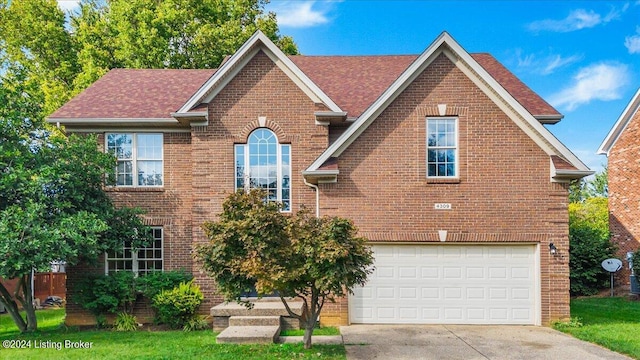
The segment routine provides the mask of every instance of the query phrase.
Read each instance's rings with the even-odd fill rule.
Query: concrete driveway
[[[414,359],[475,359],[508,360],[529,359],[598,360],[602,359],[615,360],[626,360],[630,358],[603,348],[599,346],[579,340],[549,328],[529,326],[483,326],[461,325],[354,325],[340,327],[346,349],[347,359],[352,360],[387,359]]]

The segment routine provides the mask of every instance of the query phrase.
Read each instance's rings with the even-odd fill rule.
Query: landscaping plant
[[[92,312],[96,317],[106,314],[115,314],[119,312],[130,313],[136,300],[137,295],[136,286],[136,280],[133,272],[127,271],[112,272],[107,275],[89,275],[78,282],[76,296],[76,302],[86,309]]]
[[[114,322],[114,330],[119,331],[136,331],[138,327],[137,319],[134,315],[124,312],[120,312],[117,316]]]
[[[142,293],[145,298],[152,299],[163,290],[168,290],[178,286],[180,283],[187,282],[193,279],[193,275],[182,269],[181,270],[167,271],[155,271],[147,273],[143,276],[138,277],[136,281],[136,287],[137,291]]]
[[[152,306],[156,312],[157,322],[169,325],[172,328],[184,328],[190,321],[194,321],[198,307],[203,302],[204,298],[198,285],[194,284],[193,280],[182,283],[170,290],[163,290],[155,296],[152,301]]]
[[[134,306],[140,295],[150,300],[164,290],[170,290],[194,278],[192,275],[183,270],[176,271],[152,272],[137,277],[132,271],[120,271],[107,274],[88,274],[77,283],[76,302],[95,315],[98,326],[106,324],[105,314],[127,313],[131,314]]]
[[[581,202],[569,204],[570,267],[570,290],[572,295],[592,295],[608,286],[609,275],[601,266],[601,261],[615,256],[615,248],[609,239],[608,208],[608,199],[603,197],[593,197],[585,199]]]
[[[365,239],[356,235],[357,229],[350,220],[337,217],[314,218],[306,208],[290,216],[280,212],[281,204],[265,201],[265,192],[258,190],[252,190],[247,193],[240,191],[229,196],[223,204],[223,210],[218,220],[205,223],[203,227],[210,243],[197,247],[196,256],[205,270],[215,281],[218,289],[228,301],[241,301],[241,296],[254,286],[260,296],[276,292],[285,306],[290,316],[297,318],[303,323],[305,328],[304,347],[310,349],[312,333],[325,303],[346,295],[357,285],[363,285],[372,271],[373,257]],[[304,302],[301,314],[293,312],[285,299],[294,297]]]

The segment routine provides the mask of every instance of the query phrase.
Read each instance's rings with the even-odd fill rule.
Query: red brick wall
[[[192,245],[192,220],[190,215],[192,206],[191,189],[191,138],[190,133],[164,133],[164,186],[160,188],[111,188],[107,189],[116,206],[142,207],[146,212],[143,216],[147,225],[152,226],[159,226],[163,227],[164,265],[164,270],[173,270],[184,269],[189,272],[193,272],[193,267],[191,255]],[[74,297],[75,283],[83,276],[88,273],[104,273],[104,259],[102,258],[96,264],[82,264],[78,266],[70,267],[67,271],[67,314],[66,323],[70,325],[86,325],[96,323],[93,315],[83,310]],[[148,309],[136,314],[141,318],[150,318]],[[100,142],[104,143],[104,132],[99,137]]]
[[[640,244],[640,198],[640,164],[638,160],[640,155],[640,112],[638,112],[623,131],[610,151],[608,159],[609,214],[609,219],[611,235],[611,239],[618,247],[617,257],[624,260],[627,252],[637,250]],[[629,287],[629,272],[625,261],[622,271],[616,274],[616,284]]]
[[[313,103],[264,53],[259,53],[247,65],[215,98],[209,105],[209,123],[207,127],[197,128],[192,132],[193,186],[193,205],[192,220],[194,245],[207,241],[200,227],[205,221],[214,220],[217,214],[222,210],[221,205],[225,197],[234,191],[235,174],[234,153],[234,144],[245,143],[251,131],[259,127],[259,117],[266,117],[265,125],[277,135],[279,142],[291,144],[292,164],[292,210],[298,210],[303,205],[309,208],[315,207],[315,196],[312,189],[304,185],[301,173],[328,146],[328,131],[326,127],[315,125],[313,111],[326,110]],[[215,286],[207,276],[198,272],[196,264],[194,271],[199,283],[206,295],[205,309],[222,302],[222,298],[215,295]]]
[[[446,57],[441,55],[363,132],[338,159],[339,173],[337,184],[321,184],[320,214],[338,215],[352,218],[363,234],[373,241],[438,241],[437,230],[448,230],[450,241],[465,242],[518,242],[541,243],[542,322],[569,316],[568,239],[567,187],[550,181],[549,156],[542,150]],[[426,179],[426,117],[437,115],[437,104],[447,104],[449,114],[458,116],[460,177],[459,183],[437,183]],[[548,242],[554,242],[562,255],[549,260]],[[434,210],[434,203],[451,203],[453,210]],[[341,304],[341,311],[345,312],[346,304]]]
[[[374,241],[436,241],[439,228],[448,230],[452,241],[524,242],[541,244],[542,319],[544,323],[569,315],[567,187],[549,182],[549,157],[445,57],[439,57],[339,158],[340,173],[337,184],[321,184],[321,213],[352,218],[365,236]],[[260,53],[209,103],[209,126],[192,128],[191,133],[166,133],[164,138],[165,186],[161,189],[117,189],[110,192],[118,204],[146,207],[147,224],[163,226],[165,241],[165,269],[189,268],[193,272],[205,295],[202,313],[223,300],[215,292],[214,283],[191,261],[193,247],[206,241],[201,224],[216,217],[226,196],[234,190],[234,143],[244,143],[252,130],[261,126],[258,119],[265,116],[267,127],[275,132],[281,143],[290,143],[292,152],[292,207],[296,212],[302,205],[315,208],[315,193],[304,184],[301,174],[344,129],[336,129],[330,138],[328,127],[314,125],[314,111],[327,109],[313,102],[264,53]],[[459,118],[460,181],[456,183],[434,183],[426,180],[425,118],[435,114],[436,104],[448,104],[450,111]],[[323,324],[344,324],[348,321],[346,299],[341,299],[335,304],[327,304],[322,314]],[[546,249],[550,241],[555,243],[561,255],[550,260]],[[432,205],[437,202],[452,203],[453,211],[434,211]],[[74,281],[71,272],[92,270],[84,267],[69,271],[69,282]]]

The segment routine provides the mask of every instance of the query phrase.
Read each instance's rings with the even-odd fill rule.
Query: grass
[[[314,345],[312,349],[306,351],[301,344],[248,345],[220,344],[215,343],[215,334],[210,330],[188,332],[178,331],[150,331],[118,332],[106,330],[96,330],[80,331],[74,328],[63,327],[64,310],[45,310],[37,312],[39,331],[29,334],[20,334],[10,318],[7,314],[0,315],[0,341],[21,341],[21,344],[31,348],[15,349],[0,348],[0,358],[23,359],[85,359],[89,358],[112,359],[167,359],[180,358],[203,359],[345,359],[345,350],[343,345]],[[64,343],[69,344],[84,344],[90,348],[67,348]],[[59,343],[62,350],[55,349]]]
[[[335,327],[322,327],[318,328],[314,328],[313,335],[323,336],[328,335],[340,335],[339,329]],[[299,330],[285,330],[281,331],[280,336],[304,336],[304,328]]]
[[[627,300],[626,298],[585,298],[571,300],[571,309],[572,319],[582,324],[581,326],[577,323],[572,326],[555,325],[554,327],[577,338],[597,344],[610,349],[630,356],[636,359],[640,359],[640,302]]]

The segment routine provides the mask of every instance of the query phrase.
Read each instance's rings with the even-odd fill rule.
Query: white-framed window
[[[249,136],[246,144],[235,144],[235,190],[242,189],[260,188],[266,190],[269,201],[277,201],[283,204],[283,211],[291,211],[291,190],[290,186],[291,172],[291,146],[287,144],[280,144],[275,134],[270,129],[260,128],[253,131]]]
[[[163,133],[106,133],[106,150],[117,158],[116,175],[116,186],[148,187],[159,186],[163,185]]]
[[[454,178],[458,177],[458,140],[457,119],[453,118],[429,118],[426,120],[427,134],[427,177],[434,178]]]
[[[160,227],[152,227],[151,230],[153,241],[149,246],[140,248],[136,251],[132,248],[130,242],[126,241],[123,244],[123,252],[107,252],[105,256],[105,273],[121,271],[131,271],[141,276],[154,271],[163,271],[163,229]]]

